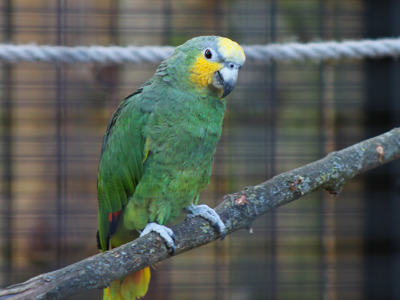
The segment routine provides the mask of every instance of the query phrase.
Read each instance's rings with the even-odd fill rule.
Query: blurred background
[[[8,64],[0,62],[0,287],[6,286],[67,265],[97,253],[95,237],[97,226],[96,174],[102,138],[111,114],[123,98],[152,76],[157,66],[151,63],[118,65],[27,63]],[[357,177],[348,184],[337,199],[324,192],[317,192],[256,219],[253,235],[245,231],[236,232],[225,239],[170,259],[158,265],[153,275],[148,299],[400,299],[400,163],[396,161]],[[224,194],[235,192],[246,186],[260,183],[275,175],[317,160],[328,153],[382,133],[400,124],[400,65],[397,59],[385,58],[377,60],[344,60],[340,61],[264,64],[248,62],[240,73],[238,83],[228,102],[222,137],[218,147],[210,186],[201,195],[200,202],[215,206]],[[0,5],[0,43],[29,43],[72,46],[91,45],[179,45],[193,36],[214,34],[225,36],[246,45],[282,42],[392,37],[400,34],[400,1],[344,0],[248,0],[203,1],[199,0],[95,0],[77,1],[55,0],[1,0]],[[90,291],[70,299],[101,299],[101,291]]]

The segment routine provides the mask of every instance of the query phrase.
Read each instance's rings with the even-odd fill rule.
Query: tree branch
[[[245,228],[249,228],[254,220],[259,216],[272,209],[288,203],[319,189],[325,189],[334,194],[339,193],[344,185],[356,175],[391,161],[400,157],[400,128],[396,128],[386,133],[359,143],[340,151],[331,153],[322,159],[299,168],[276,176],[270,180],[252,187],[247,187],[234,194],[224,196],[222,202],[215,208],[226,226],[227,234]],[[114,249],[88,258],[58,270],[48,273],[39,275],[25,282],[8,287],[0,291],[0,299],[16,300],[21,299],[61,299],[86,290],[102,288],[106,287],[111,281],[148,266],[153,265],[169,257],[168,251],[160,237],[153,232],[143,237]],[[176,236],[176,255],[211,242],[218,239],[218,235],[206,220],[196,217],[177,225],[172,228]]]

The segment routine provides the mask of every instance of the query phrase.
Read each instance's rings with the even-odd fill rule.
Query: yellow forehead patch
[[[241,46],[237,43],[227,38],[219,37],[218,40],[218,49],[220,53],[224,58],[225,60],[234,62],[239,64],[243,64],[245,60],[245,55],[243,50]]]
[[[211,84],[214,73],[223,67],[223,65],[218,62],[212,62],[205,59],[202,54],[199,54],[199,55],[196,60],[191,69],[191,81],[196,84],[202,87],[204,87],[210,84]]]

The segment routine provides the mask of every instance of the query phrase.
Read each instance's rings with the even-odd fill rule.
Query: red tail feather
[[[111,213],[110,212],[108,217],[109,221],[109,232],[110,236],[115,233],[118,224],[119,218],[121,214],[122,210],[119,210],[119,211]]]

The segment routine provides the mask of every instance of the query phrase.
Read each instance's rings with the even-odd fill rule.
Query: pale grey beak
[[[223,91],[222,98],[223,98],[230,94],[234,88],[235,85],[237,80],[238,72],[240,65],[229,62],[227,62],[225,67],[224,67],[214,74],[213,80],[212,83],[215,87],[219,89],[223,89]]]

